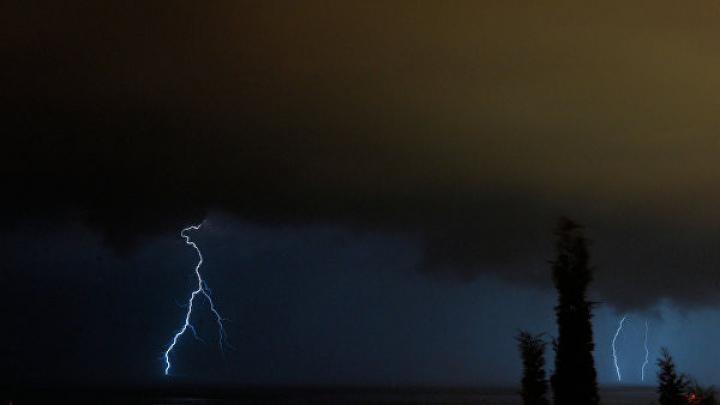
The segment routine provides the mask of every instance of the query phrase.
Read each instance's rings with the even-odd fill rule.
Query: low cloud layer
[[[557,2],[551,4],[403,3],[364,2],[356,4],[317,2],[292,4],[262,1],[206,5],[98,3],[71,6],[22,3],[3,5],[0,117],[3,135],[0,166],[6,205],[18,220],[42,216],[79,218],[105,235],[106,242],[121,253],[133,248],[138,235],[164,233],[219,208],[261,225],[326,224],[403,233],[424,249],[421,271],[466,279],[487,271],[518,283],[548,286],[546,259],[552,259],[554,220],[564,214],[586,225],[597,270],[595,289],[600,298],[619,308],[645,308],[663,297],[688,305],[717,304],[720,256],[716,243],[720,182],[717,176],[719,73],[717,8],[708,4],[607,3],[591,6]]]

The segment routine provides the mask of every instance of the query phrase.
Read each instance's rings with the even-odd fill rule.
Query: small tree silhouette
[[[687,401],[685,395],[689,382],[684,374],[677,372],[673,360],[668,351],[664,346],[661,350],[661,356],[657,360],[657,364],[660,369],[657,375],[658,386],[656,390],[659,395],[659,405],[684,405]]]
[[[523,372],[521,393],[524,405],[549,405],[546,395],[548,390],[548,383],[546,379],[544,367],[545,363],[544,354],[547,343],[541,338],[543,334],[533,335],[526,331],[521,330],[516,338],[523,364]]]

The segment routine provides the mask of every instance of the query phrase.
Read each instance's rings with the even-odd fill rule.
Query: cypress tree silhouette
[[[685,395],[689,382],[684,374],[677,372],[672,358],[667,350],[664,346],[661,350],[661,357],[657,359],[657,364],[660,370],[657,375],[658,386],[656,390],[659,395],[659,405],[682,405],[687,403]]]
[[[558,338],[552,345],[555,352],[555,372],[551,379],[554,405],[597,405],[599,402],[596,373],[592,352],[594,348],[591,320],[593,303],[586,300],[586,290],[592,279],[592,270],[589,266],[589,256],[587,250],[587,242],[582,234],[580,225],[566,218],[560,218],[555,234],[558,238],[556,246],[557,256],[556,261],[551,261],[553,281],[558,292],[558,304],[555,308],[558,326]]]
[[[521,383],[522,386],[521,393],[524,405],[549,405],[546,395],[548,390],[548,385],[545,374],[545,360],[544,356],[546,344],[542,337],[543,334],[533,335],[526,331],[521,330],[516,338],[523,364],[523,375]]]

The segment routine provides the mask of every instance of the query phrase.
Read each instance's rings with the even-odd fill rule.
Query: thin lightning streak
[[[203,280],[199,270],[203,263],[203,256],[196,243],[192,241],[186,233],[187,231],[200,229],[204,223],[197,225],[192,225],[183,229],[180,234],[184,238],[186,243],[194,248],[199,258],[199,260],[195,268],[195,273],[197,280],[197,289],[193,291],[188,302],[184,325],[174,336],[164,355],[166,366],[164,375],[168,375],[171,365],[169,356],[181,336],[189,329],[190,329],[195,338],[203,342],[198,336],[195,329],[190,322],[194,300],[198,295],[202,294],[210,305],[210,309],[215,316],[219,329],[219,341],[221,352],[223,349],[223,342],[226,338],[226,334],[222,322],[225,321],[215,308],[214,303],[211,297],[211,293],[207,283]]]
[[[641,380],[644,381],[645,369],[645,368],[649,362],[649,358],[648,339],[648,335],[649,329],[648,324],[648,320],[646,317],[645,326],[645,333],[644,348],[646,353],[645,357],[645,361],[642,366],[641,371]]]
[[[619,334],[622,329],[623,325],[624,322],[627,316],[627,314],[625,314],[620,321],[619,325],[612,341],[612,349],[613,353],[614,365],[615,366],[618,379],[618,381],[621,381],[621,375],[620,370],[618,364],[618,360],[616,346],[616,341]]]

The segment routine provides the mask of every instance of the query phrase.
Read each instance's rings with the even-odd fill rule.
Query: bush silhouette
[[[550,405],[546,397],[548,389],[548,383],[546,379],[544,367],[545,363],[544,353],[547,344],[542,338],[542,334],[537,335],[533,335],[526,331],[521,330],[516,338],[523,365],[523,375],[521,385],[521,394],[524,405]]]
[[[696,381],[692,381],[689,385],[689,392],[688,403],[692,405],[716,405],[719,403],[715,397],[716,394],[714,386],[704,387],[700,386]]]

